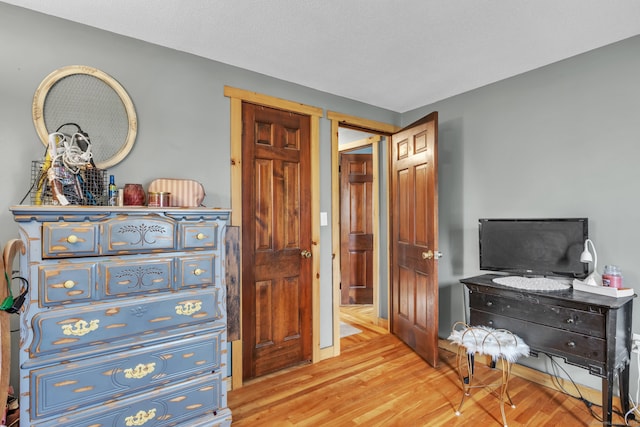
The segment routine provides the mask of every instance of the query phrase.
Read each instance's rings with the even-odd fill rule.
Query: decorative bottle
[[[117,188],[115,184],[114,175],[110,175],[109,181],[108,194],[108,205],[111,206],[117,206],[117,202],[118,194]]]
[[[622,275],[620,270],[617,266],[613,265],[605,265],[603,274],[602,276],[603,286],[618,288],[622,288]]]

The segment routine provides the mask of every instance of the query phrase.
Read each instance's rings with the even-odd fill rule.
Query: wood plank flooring
[[[466,400],[459,418],[455,413],[462,395],[454,353],[440,349],[440,366],[435,370],[398,339],[362,316],[362,308],[344,308],[341,318],[364,332],[341,339],[342,355],[315,364],[296,367],[256,379],[228,393],[228,402],[233,414],[233,426],[475,426],[502,426],[498,399],[488,390],[477,390]],[[603,425],[595,419],[583,403],[554,389],[542,386],[517,377],[512,377],[509,389],[516,408],[505,407],[509,427],[596,426]],[[613,420],[618,425],[625,425],[621,416]],[[593,405],[594,412],[601,416],[601,409]],[[639,425],[633,420],[630,425]]]

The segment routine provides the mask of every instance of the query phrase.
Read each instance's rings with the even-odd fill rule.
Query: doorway
[[[242,173],[243,157],[242,147],[243,129],[243,120],[242,115],[244,102],[288,112],[299,115],[307,116],[309,123],[309,137],[310,163],[307,167],[310,174],[310,191],[302,196],[310,200],[310,246],[303,256],[300,250],[298,257],[304,256],[310,264],[311,272],[310,278],[311,306],[311,334],[308,338],[311,342],[311,362],[314,363],[320,360],[319,305],[320,305],[319,288],[320,251],[319,178],[319,119],[323,114],[322,109],[249,91],[226,86],[223,94],[230,99],[231,121],[230,133],[231,189],[231,225],[241,226],[248,211],[253,208],[243,205],[243,185],[253,186],[253,179],[248,180],[245,185]],[[231,349],[231,362],[232,388],[240,388],[243,384],[243,368],[244,364],[243,337],[230,343]],[[248,313],[240,309],[241,322],[251,321],[255,313]],[[239,227],[242,235],[244,227]]]
[[[373,303],[369,309],[360,310],[367,313],[367,322],[388,331],[389,291],[388,251],[382,251],[378,248],[385,247],[388,241],[388,211],[380,212],[379,205],[388,205],[387,174],[388,169],[387,144],[388,137],[400,128],[396,126],[329,111],[326,117],[331,120],[332,150],[332,215],[333,269],[333,334],[334,338],[332,348],[323,349],[322,359],[339,355],[340,349],[341,279],[341,263],[340,186],[339,159],[341,151],[347,152],[368,145],[372,147],[372,160],[374,175],[372,186],[372,193],[378,199],[373,201],[372,209],[373,213],[373,252],[378,255],[373,257]],[[341,145],[339,140],[341,133],[346,136]],[[380,200],[379,195],[383,195],[384,200]],[[345,145],[344,140],[348,141]]]

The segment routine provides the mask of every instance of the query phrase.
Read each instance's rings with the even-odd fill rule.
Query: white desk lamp
[[[602,279],[601,275],[597,271],[597,254],[594,243],[590,239],[586,239],[584,243],[584,249],[580,256],[580,262],[586,263],[593,262],[593,270],[583,281],[583,283],[593,286],[602,286]],[[589,251],[588,244],[590,244],[593,252],[593,258]]]

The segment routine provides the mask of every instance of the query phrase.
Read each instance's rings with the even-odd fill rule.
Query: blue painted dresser
[[[21,315],[20,372],[20,425],[39,427],[66,426],[70,427],[161,426],[206,427],[231,425],[231,416],[226,397],[227,357],[224,235],[230,214],[228,210],[201,208],[180,208],[15,206],[11,209],[28,252],[20,260],[21,275],[29,281],[30,292]]]

